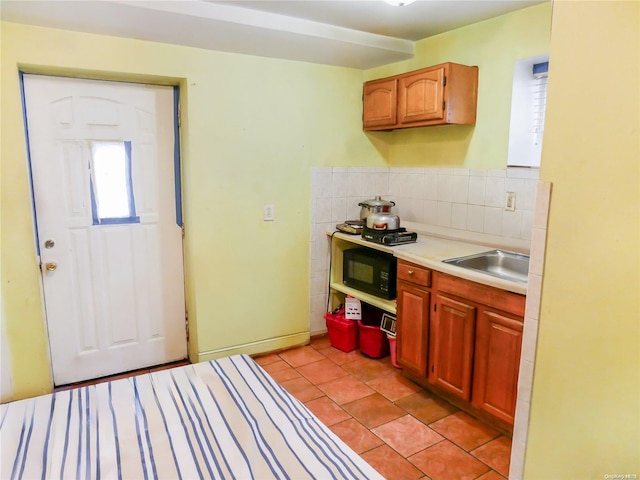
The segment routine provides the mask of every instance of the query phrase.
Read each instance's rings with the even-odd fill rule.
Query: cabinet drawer
[[[441,292],[446,292],[462,298],[520,316],[524,318],[526,296],[493,287],[480,284],[446,274],[438,272],[437,277],[437,289]]]
[[[409,263],[399,261],[397,267],[397,275],[398,279],[418,285],[427,287],[431,286],[432,271],[426,268]]]

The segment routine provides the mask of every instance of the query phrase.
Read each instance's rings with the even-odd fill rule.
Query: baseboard
[[[200,352],[198,354],[198,362],[208,361],[237,354],[245,354],[252,355],[280,350],[297,346],[309,344],[310,338],[310,331],[266,339],[254,342]]]

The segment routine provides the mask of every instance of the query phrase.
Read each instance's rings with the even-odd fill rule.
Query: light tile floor
[[[391,364],[390,357],[377,360],[369,358],[356,351],[345,353],[331,346],[328,337],[320,337],[312,340],[310,345],[254,358],[280,384],[303,403],[348,445],[389,480],[433,479],[460,480],[464,479],[503,480],[508,476],[511,443],[510,439],[408,380]]]

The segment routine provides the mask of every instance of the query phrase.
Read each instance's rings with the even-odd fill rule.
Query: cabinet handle
[[[413,275],[414,273],[414,271],[413,270],[409,270],[407,273],[409,274],[407,275]]]

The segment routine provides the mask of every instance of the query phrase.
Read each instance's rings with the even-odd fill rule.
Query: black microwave
[[[345,250],[343,253],[343,283],[348,286],[367,293],[386,299],[396,299],[396,258],[391,254],[364,247]]]

